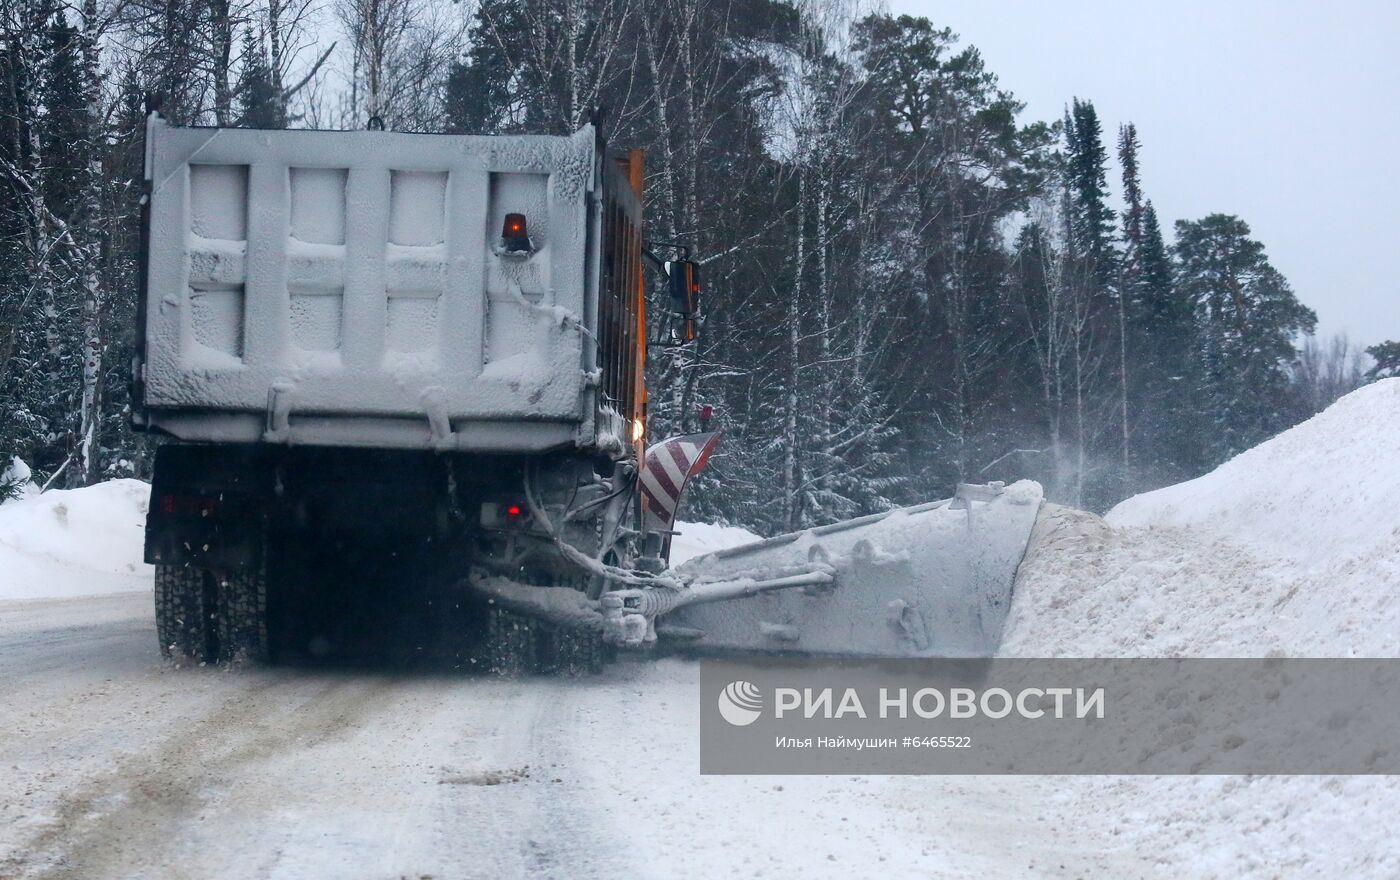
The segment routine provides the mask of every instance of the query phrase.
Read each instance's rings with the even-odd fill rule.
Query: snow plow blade
[[[961,485],[953,498],[794,533],[697,557],[674,569],[698,595],[713,589],[715,597],[689,603],[656,620],[656,635],[664,642],[704,653],[784,653],[871,658],[989,656],[997,652],[1017,570],[1025,551],[1042,501],[1041,486],[1028,480],[1010,485]]]

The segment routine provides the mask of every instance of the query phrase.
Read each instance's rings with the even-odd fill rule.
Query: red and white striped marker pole
[[[666,533],[672,530],[681,498],[689,479],[703,469],[720,439],[721,432],[714,432],[676,436],[661,441],[649,447],[646,453],[640,479],[643,504],[643,525],[645,531]]]

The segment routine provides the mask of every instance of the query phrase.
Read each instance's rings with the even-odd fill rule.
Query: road
[[[389,878],[852,877],[1152,876],[1153,864],[1124,852],[1083,817],[1064,819],[1055,778],[969,777],[701,777],[698,772],[698,666],[687,660],[624,660],[596,679],[505,679],[476,675],[353,670],[176,668],[159,660],[147,593],[83,599],[0,603],[0,879],[15,878],[200,878]]]

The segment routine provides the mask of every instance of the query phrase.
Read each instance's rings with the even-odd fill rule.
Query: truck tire
[[[162,656],[181,662],[186,661],[203,662],[210,647],[207,643],[209,613],[205,607],[204,572],[199,568],[177,565],[156,565],[154,592],[158,641]]]
[[[216,622],[217,628],[217,661],[225,663],[266,663],[269,658],[269,646],[267,612],[267,581],[264,568],[260,565],[231,571],[205,574],[215,581],[217,598]]]
[[[539,671],[538,653],[538,637],[541,625],[534,619],[493,606],[488,611],[485,651],[487,668],[491,673],[502,676],[516,676]]]
[[[266,578],[262,566],[219,572],[188,566],[158,565],[156,569],[155,592],[157,631],[161,654],[178,662],[222,662],[226,663],[265,662],[269,655]]]
[[[605,644],[601,632],[541,625],[539,639],[542,671],[551,674],[571,676],[591,675],[601,673],[609,658],[608,653],[609,646]]]

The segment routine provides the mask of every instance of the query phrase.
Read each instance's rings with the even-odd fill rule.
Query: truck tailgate
[[[596,174],[594,129],[587,127],[571,137],[483,137],[364,132],[278,131],[170,127],[154,115],[148,125],[147,174],[150,190],[141,404],[149,422],[187,440],[230,440],[473,449],[545,447],[567,444],[592,427],[591,346],[584,346],[593,308],[588,205]],[[501,247],[502,226],[507,213],[525,214],[533,253],[509,253]]]

